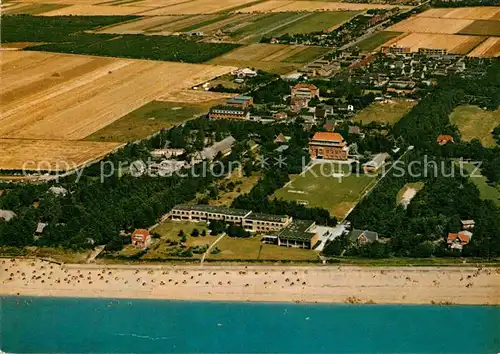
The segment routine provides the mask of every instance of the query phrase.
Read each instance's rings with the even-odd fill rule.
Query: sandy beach
[[[0,295],[11,295],[162,299],[181,300],[291,302],[318,303],[381,303],[404,304],[449,304],[500,305],[500,268],[452,267],[382,267],[330,266],[275,266],[213,265],[199,266],[177,265],[133,265],[58,264],[36,259],[0,259]]]

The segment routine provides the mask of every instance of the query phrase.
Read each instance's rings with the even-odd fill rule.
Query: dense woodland
[[[2,38],[3,43],[16,42],[44,42],[44,44],[32,46],[24,49],[30,50],[116,57],[197,63],[204,62],[221,55],[239,46],[238,44],[222,43],[205,43],[189,37],[173,36],[153,36],[138,34],[127,34],[121,35],[88,33],[87,31],[136,18],[135,16],[58,16],[52,17],[21,15],[2,16],[1,26]]]

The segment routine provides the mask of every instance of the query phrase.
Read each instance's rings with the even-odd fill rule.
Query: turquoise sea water
[[[126,300],[67,298],[3,297],[1,301],[0,348],[9,353],[230,353],[479,353],[500,353],[500,307],[482,306],[430,306],[281,304],[259,303],[191,302],[148,300]]]

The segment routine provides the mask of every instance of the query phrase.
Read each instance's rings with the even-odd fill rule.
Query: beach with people
[[[219,264],[215,265],[113,265],[91,264],[61,264],[41,259],[13,258],[2,258],[0,262],[0,295],[15,295],[61,297],[83,297],[148,299],[265,302],[394,304],[443,304],[500,305],[500,269],[491,267],[453,266],[389,267],[366,267],[342,265],[304,266]]]

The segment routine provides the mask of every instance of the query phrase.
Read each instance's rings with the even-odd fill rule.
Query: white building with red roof
[[[148,230],[142,229],[137,229],[132,233],[131,238],[131,242],[133,246],[138,247],[144,249],[148,247],[151,243],[151,236]]]

